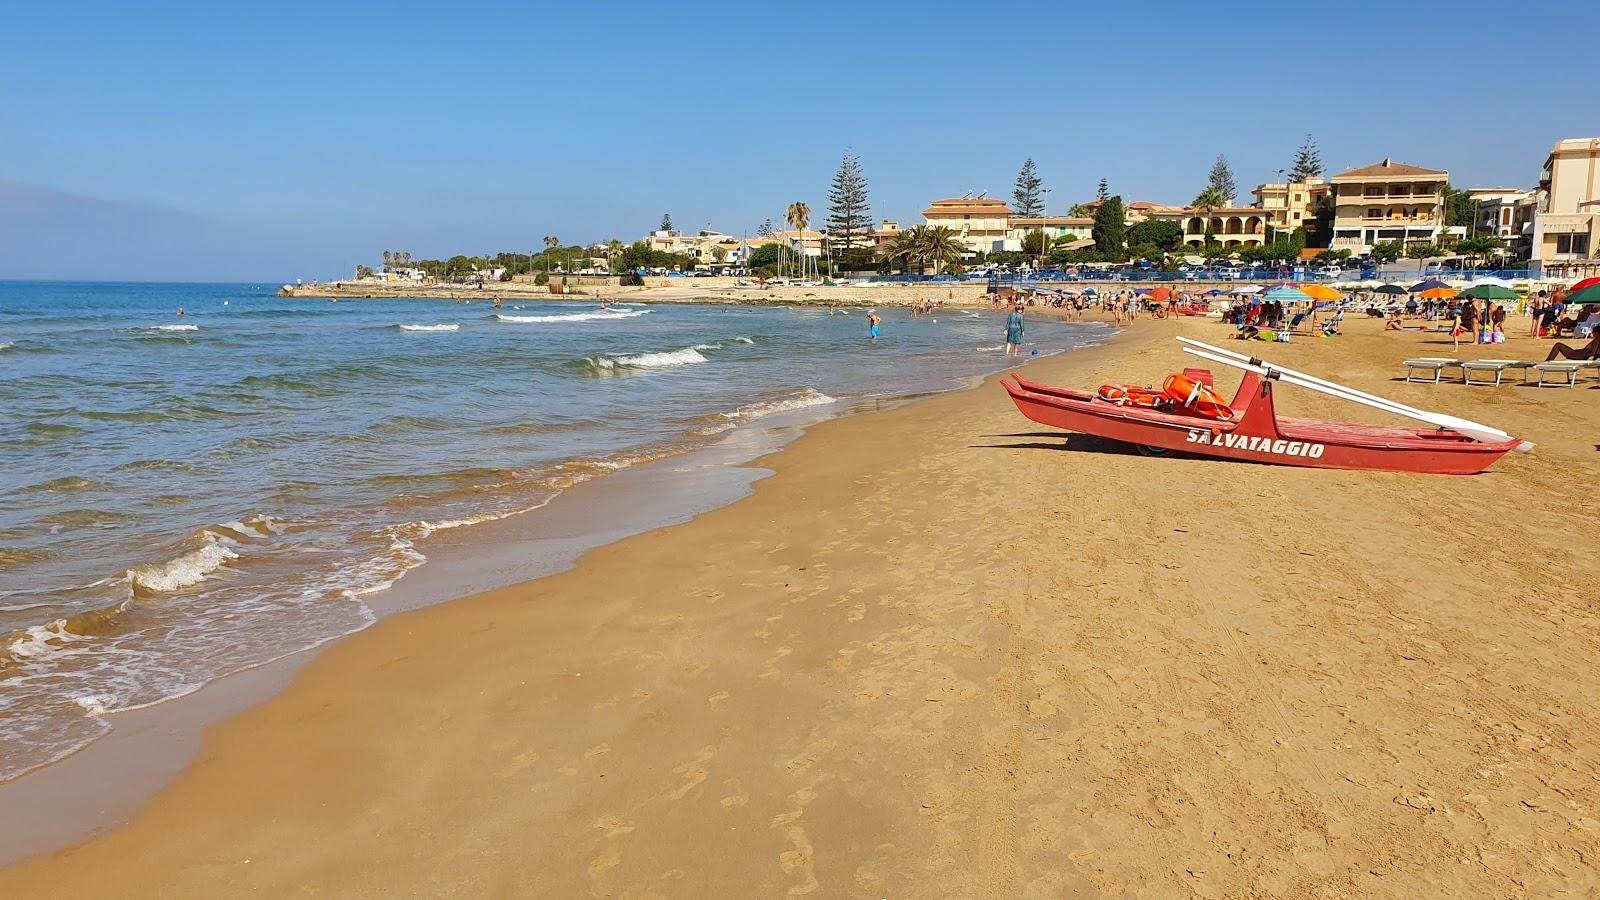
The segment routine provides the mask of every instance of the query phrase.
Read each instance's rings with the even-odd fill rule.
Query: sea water
[[[904,310],[888,310],[881,338],[868,340],[865,311],[835,315],[813,308],[507,301],[497,310],[483,291],[471,301],[282,299],[267,285],[0,283],[0,724],[0,780],[60,758],[106,732],[109,714],[179,697],[215,678],[325,643],[372,623],[374,596],[426,561],[426,537],[440,531],[538,510],[564,489],[641,462],[695,449],[780,412],[947,388],[1002,367],[1003,316],[946,310],[913,320]],[[1102,326],[1032,322],[1029,348],[1045,353],[1094,342],[1108,333]]]

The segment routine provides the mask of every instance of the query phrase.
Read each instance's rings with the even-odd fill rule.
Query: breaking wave
[[[716,345],[707,345],[703,344],[677,350],[646,353],[622,356],[586,358],[586,362],[595,369],[606,371],[622,368],[639,369],[651,369],[672,368],[703,363],[709,361],[703,352],[719,349]]]
[[[627,309],[629,310],[604,310],[600,311],[537,316],[517,316],[494,313],[494,319],[504,322],[517,323],[562,322],[575,322],[622,319],[637,317],[649,314],[650,310]]]
[[[460,324],[437,324],[433,325],[415,324],[401,324],[396,326],[397,329],[404,332],[453,332],[459,330]]]

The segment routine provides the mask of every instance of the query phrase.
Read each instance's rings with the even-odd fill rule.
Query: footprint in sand
[[[537,752],[528,751],[515,755],[496,775],[500,778],[509,778],[523,771],[537,763],[541,757]]]
[[[594,827],[605,832],[606,838],[614,838],[631,832],[635,829],[633,823],[619,816],[608,814],[601,817],[594,822]]]
[[[672,800],[682,800],[685,796],[703,783],[707,777],[705,765],[715,754],[715,747],[707,746],[700,749],[693,760],[676,767],[671,771],[685,779],[684,783],[669,793]]]
[[[707,701],[711,706],[716,706],[726,700],[732,695],[727,691],[720,691],[710,696]]]
[[[728,779],[725,783],[731,794],[720,799],[720,805],[725,809],[730,810],[744,807],[748,804],[750,797],[749,793],[743,789],[738,779]]]
[[[601,743],[587,749],[584,754],[586,758],[594,758],[609,753],[611,749],[608,743]]]
[[[836,745],[834,741],[826,738],[811,742],[802,752],[785,763],[785,769],[792,775],[799,775],[808,771],[818,762],[821,757],[832,750]]]

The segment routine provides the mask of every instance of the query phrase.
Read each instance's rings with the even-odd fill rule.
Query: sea
[[[338,300],[278,297],[276,285],[0,282],[0,781],[62,758],[108,732],[117,712],[177,699],[222,676],[301,652],[366,627],[380,615],[382,592],[426,562],[430,535],[540,510],[561,492],[628,467],[701,448],[795,410],[842,414],[866,401],[951,389],[1004,367],[1001,314],[947,309],[919,319],[888,309],[881,338],[868,340],[866,310],[708,305],[525,301],[425,299]],[[1048,354],[1101,341],[1111,332],[1102,325],[1032,321],[1024,354]]]

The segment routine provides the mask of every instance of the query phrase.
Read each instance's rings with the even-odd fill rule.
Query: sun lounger
[[[1586,367],[1583,362],[1546,362],[1536,363],[1531,367],[1538,373],[1538,386],[1561,386],[1574,387],[1579,372]]]
[[[1524,384],[1527,380],[1527,372],[1536,364],[1526,361],[1489,359],[1464,361],[1460,363],[1462,369],[1464,383],[1471,385],[1488,385],[1497,386],[1501,384],[1504,372],[1508,369],[1517,370],[1522,373]],[[1493,380],[1474,380],[1473,373],[1490,373]]]
[[[1447,367],[1460,365],[1460,361],[1448,358],[1416,358],[1403,361],[1403,365],[1407,368],[1406,382],[1439,383],[1443,370]],[[1418,371],[1425,373],[1423,376],[1417,376]],[[1432,377],[1426,377],[1430,372]]]

